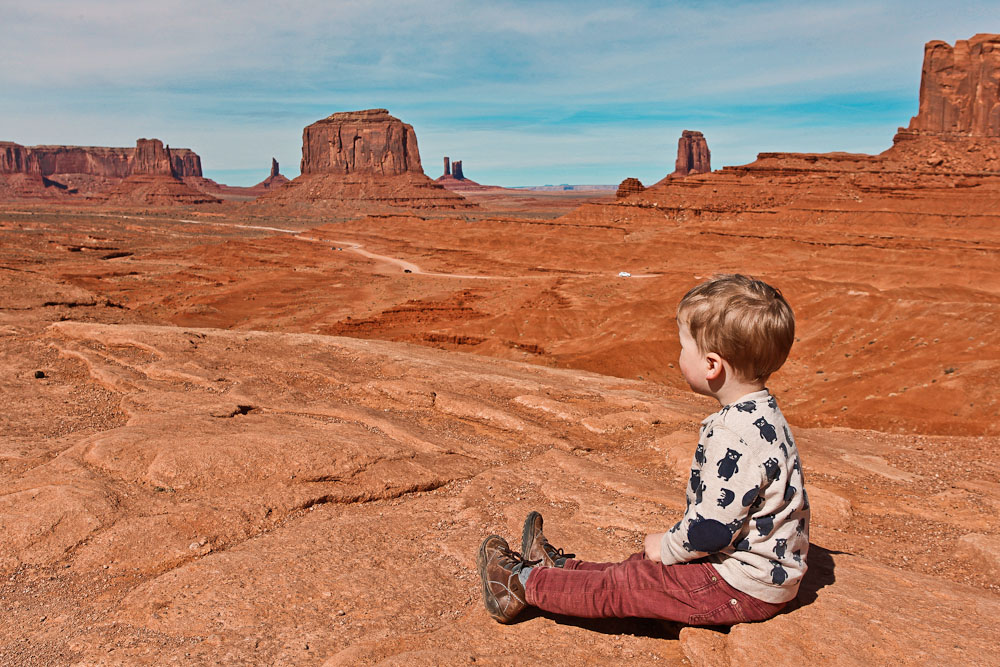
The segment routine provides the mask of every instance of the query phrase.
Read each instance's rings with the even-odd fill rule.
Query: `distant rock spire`
[[[678,147],[674,175],[685,176],[694,173],[707,173],[711,171],[710,154],[704,135],[699,131],[684,130],[678,141]]]

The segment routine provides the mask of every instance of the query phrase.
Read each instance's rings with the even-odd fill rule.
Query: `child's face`
[[[696,342],[690,333],[686,322],[679,317],[677,321],[681,348],[679,359],[679,365],[683,376],[693,391],[705,395],[713,395],[706,376],[708,370],[705,355],[701,353]]]

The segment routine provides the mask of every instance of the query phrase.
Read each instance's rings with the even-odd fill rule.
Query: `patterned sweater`
[[[693,458],[684,517],[665,534],[661,543],[661,560],[668,565],[707,557],[723,579],[736,589],[767,602],[780,603],[794,598],[807,567],[809,508],[799,456],[787,422],[767,388],[745,396],[706,418],[702,423],[699,442]]]

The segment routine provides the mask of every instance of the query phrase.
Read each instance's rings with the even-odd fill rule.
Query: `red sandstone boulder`
[[[694,173],[707,173],[711,171],[710,160],[710,153],[704,135],[698,131],[684,130],[678,141],[678,148],[674,174],[684,176]]]
[[[1000,34],[978,34],[968,40],[958,40],[954,47],[941,40],[930,41],[925,46],[918,115],[912,118],[909,129],[939,133],[960,133],[976,136],[1000,137]]]
[[[633,194],[642,192],[646,189],[639,179],[630,177],[623,180],[619,186],[616,195],[616,199],[623,199]]]

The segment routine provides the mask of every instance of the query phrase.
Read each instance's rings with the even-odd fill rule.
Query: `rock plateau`
[[[303,132],[301,175],[282,188],[259,198],[260,205],[305,212],[335,209],[368,212],[419,209],[451,209],[474,208],[474,204],[434,183],[422,170],[416,136],[412,127],[389,114],[386,109],[370,109],[361,111],[335,113],[306,127]]]
[[[151,169],[166,173],[163,165],[154,165],[149,162],[152,155],[150,144],[159,140],[138,139],[136,148],[44,145],[40,146],[23,146],[10,142],[0,142],[0,180],[17,173],[43,177],[46,182],[38,181],[43,188],[34,193],[38,195],[74,192],[85,194],[106,190],[133,174],[149,174]],[[157,153],[159,159],[169,159],[171,173],[178,178],[202,178],[201,158],[188,148],[167,150],[165,158],[163,152]]]

